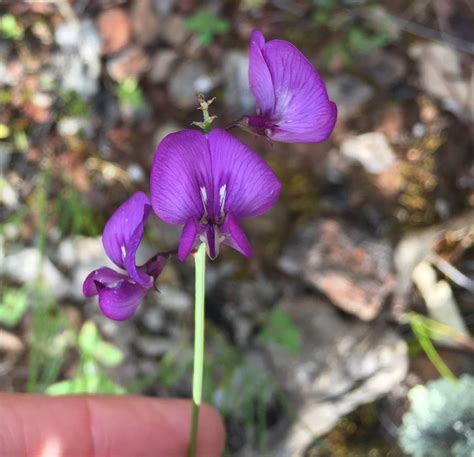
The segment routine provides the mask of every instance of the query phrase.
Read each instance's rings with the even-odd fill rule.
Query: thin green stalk
[[[457,380],[457,378],[438,353],[431,340],[429,331],[415,313],[411,313],[408,317],[412,330],[419,342],[426,355],[442,377],[448,379]]]
[[[189,457],[195,457],[196,453],[197,437],[199,414],[199,409],[202,397],[203,370],[204,364],[204,334],[205,310],[204,306],[205,302],[205,272],[206,246],[203,242],[199,247],[195,256],[195,326],[194,349],[193,382],[192,396],[193,400],[193,407],[191,429],[191,436],[188,454]]]

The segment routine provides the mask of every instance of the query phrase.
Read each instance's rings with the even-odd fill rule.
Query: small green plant
[[[70,116],[82,116],[86,117],[90,115],[90,107],[87,103],[77,92],[73,91],[67,91],[61,93],[61,98],[63,102],[64,106],[63,110],[65,115]]]
[[[65,316],[61,311],[53,297],[49,288],[39,280],[28,285],[28,293],[33,304],[32,325],[32,337],[29,363],[28,392],[42,393],[49,385],[57,380],[62,370],[67,352],[74,345],[74,332]]]
[[[23,288],[17,289],[11,288],[3,291],[3,295],[0,301],[0,323],[9,327],[15,327],[22,319],[28,307],[28,292]]]
[[[133,109],[134,111],[138,111],[142,109],[144,105],[144,100],[142,91],[140,87],[137,79],[133,77],[126,77],[118,83],[117,88],[117,95],[120,105],[124,109]]]
[[[458,334],[448,326],[439,322],[433,320],[414,312],[407,313],[407,318],[413,332],[420,346],[440,374],[445,378],[454,380],[456,377],[449,368],[439,354],[432,342],[433,339],[438,339],[449,336],[452,337],[459,338]]]
[[[10,135],[10,130],[8,126],[4,124],[0,124],[0,140],[2,140],[8,138]]]
[[[5,14],[0,17],[0,34],[7,39],[20,40],[24,37],[24,30],[20,23],[17,21],[16,17],[11,14]]]
[[[207,9],[201,9],[195,14],[187,19],[185,23],[186,27],[188,30],[197,34],[199,42],[203,47],[209,46],[213,41],[216,35],[227,33],[230,28],[230,25],[228,21],[220,18]]]
[[[50,385],[46,388],[46,393],[53,395],[61,395],[77,393],[97,393],[122,394],[126,392],[126,389],[114,383],[108,376],[102,367],[114,367],[119,365],[123,360],[123,353],[115,346],[101,339],[100,335],[97,328],[93,322],[85,322],[82,327],[76,342],[76,347],[80,353],[79,368],[77,374],[73,379],[57,382]]]
[[[299,329],[295,324],[292,318],[286,311],[279,309],[275,309],[268,314],[266,322],[260,334],[261,337],[266,340],[274,343],[282,347],[290,354],[296,354],[299,352],[301,343],[301,337]]]
[[[67,234],[73,235],[96,236],[99,234],[99,228],[97,223],[94,218],[94,214],[91,207],[84,199],[80,192],[65,177],[63,180],[63,188],[54,204],[53,211],[57,219],[57,224],[62,237]]]
[[[316,27],[326,29],[334,35],[334,38],[327,44],[323,53],[323,60],[326,65],[330,65],[334,60],[339,59],[343,64],[347,65],[351,63],[354,56],[364,54],[368,54],[382,48],[390,42],[392,38],[388,28],[382,25],[376,27],[367,25],[352,12],[341,9],[338,0],[313,0],[314,10],[312,17],[312,22]],[[368,9],[371,5],[363,7]]]
[[[409,393],[409,398],[411,403],[410,410],[404,415],[402,425],[400,429],[399,440],[402,449],[412,457],[472,457],[474,453],[474,377],[465,374],[457,381],[446,379],[441,379],[422,385],[415,386]]]

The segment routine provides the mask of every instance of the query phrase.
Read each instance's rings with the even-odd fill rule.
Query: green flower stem
[[[204,360],[204,337],[205,315],[205,272],[206,246],[203,242],[199,247],[195,255],[195,326],[194,349],[193,382],[192,395],[193,401],[193,405],[191,429],[191,436],[188,454],[189,457],[195,457],[196,453],[197,436],[199,413],[199,408],[201,403]]]

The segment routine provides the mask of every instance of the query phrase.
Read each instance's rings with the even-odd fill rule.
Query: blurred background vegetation
[[[249,35],[257,27],[268,38],[288,39],[301,49],[320,72],[340,113],[332,139],[321,145],[272,144],[245,134],[235,132],[269,161],[285,185],[281,201],[271,213],[246,225],[255,253],[250,263],[228,249],[208,268],[205,395],[222,413],[228,430],[227,455],[417,457],[474,456],[473,352],[474,294],[474,7],[470,0],[311,0],[234,0],[197,2],[193,0],[2,0],[0,12],[0,390],[58,395],[81,392],[189,397],[191,386],[193,265],[172,260],[160,279],[160,293],[150,293],[132,321],[121,324],[105,320],[95,301],[82,298],[81,285],[89,270],[108,264],[99,239],[105,222],[119,204],[136,190],[148,191],[148,175],[155,148],[165,135],[199,120],[195,92],[218,97],[212,106],[222,128],[254,108],[247,80]],[[142,259],[161,249],[174,249],[179,233],[154,219],[147,228]]]

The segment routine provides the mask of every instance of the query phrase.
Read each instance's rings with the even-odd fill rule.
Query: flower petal
[[[225,214],[231,212],[237,219],[257,216],[267,212],[276,202],[281,192],[281,185],[276,175],[264,160],[239,140],[224,130],[214,129],[208,135],[209,146],[212,164],[213,194],[214,208],[223,207]]]
[[[262,49],[265,44],[265,40],[261,32],[256,30],[252,33],[250,42],[249,55],[249,71],[248,75],[250,88],[256,100],[257,108],[257,114],[261,114],[266,115],[272,112],[274,105],[274,91],[272,79],[267,63],[266,63],[262,53]]]
[[[200,191],[201,187],[210,188],[209,178],[210,174],[210,159],[208,146],[205,135],[199,131],[185,130],[173,133],[164,138],[156,151],[152,167],[150,183],[152,205],[155,212],[163,221],[172,224],[185,224],[190,217],[200,218],[204,212],[202,198]]]
[[[97,288],[99,296],[99,305],[104,315],[113,320],[121,321],[129,319],[132,316],[140,302],[148,291],[149,290],[127,280],[123,280],[113,287],[108,287],[97,282]]]
[[[119,282],[129,278],[126,275],[119,273],[108,267],[103,267],[91,272],[84,281],[83,286],[83,293],[85,297],[90,297],[94,296],[98,294],[97,283],[101,284],[108,287],[112,287],[116,286]]]
[[[144,225],[151,211],[150,201],[144,192],[137,192],[122,204],[114,213],[108,221],[104,229],[102,240],[104,248],[109,258],[119,267],[127,270],[134,280],[140,281],[142,278],[136,273],[135,264],[135,257],[138,246],[143,236]]]
[[[230,246],[235,249],[246,257],[250,257],[252,254],[252,248],[237,218],[230,212],[227,216],[225,221],[221,228],[221,232],[226,236],[224,243]]]
[[[147,275],[155,279],[160,275],[165,266],[170,254],[168,253],[164,253],[162,254],[157,254],[147,261],[140,269],[145,271]]]
[[[195,217],[190,217],[187,221],[183,228],[180,239],[179,244],[178,253],[178,257],[180,261],[184,261],[189,254],[196,245],[198,240],[198,236],[201,230]]]
[[[269,135],[272,140],[294,143],[317,143],[326,140],[334,128],[337,116],[337,109],[335,104],[329,100],[325,84],[307,58],[292,44],[283,40],[271,40],[263,45],[261,52],[271,75],[275,100],[270,120],[279,126]],[[255,95],[257,99],[267,95]]]

